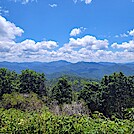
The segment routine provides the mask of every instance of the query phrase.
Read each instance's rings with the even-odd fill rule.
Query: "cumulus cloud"
[[[55,51],[53,52],[53,56],[49,56],[52,57],[49,59],[54,60],[66,60],[72,62],[84,61],[89,62],[101,62],[99,61],[108,62],[124,62],[133,61],[134,57],[134,56],[133,52],[128,52],[124,51],[118,52],[119,51],[114,52],[106,50],[89,50],[83,47],[82,49],[81,47],[81,49],[77,51],[77,50],[70,49],[70,51],[68,47],[68,50],[61,48],[57,51]]]
[[[41,48],[42,50],[45,49],[45,50],[48,49],[53,49],[57,47],[58,47],[57,42],[53,41],[45,41],[37,42],[36,44],[36,42],[32,40],[28,40],[28,39],[20,43],[20,45],[24,51],[35,51],[36,52],[40,50]]]
[[[132,36],[134,37],[134,29],[133,29],[129,31],[125,32],[127,33],[118,34],[120,35],[115,35],[115,39],[116,38],[122,37],[121,38]]]
[[[80,28],[76,28],[72,30],[70,34],[70,36],[75,36],[81,33],[81,32]]]
[[[8,21],[4,18],[5,17],[0,16],[0,40],[7,40],[5,41],[15,39],[16,36],[21,36],[24,31],[20,28],[15,26],[15,24]]]
[[[130,40],[129,42],[123,42],[122,44],[114,43],[111,45],[113,48],[118,49],[124,49],[125,51],[134,52],[134,40]]]
[[[36,42],[33,40],[27,39],[21,42],[17,43],[14,41],[17,36],[21,36],[24,32],[21,28],[16,26],[15,24],[8,21],[4,18],[5,17],[0,16],[0,58],[1,56],[3,60],[4,56],[6,61],[6,59],[8,60],[10,59],[11,61],[11,57],[13,58],[12,60],[15,60],[20,57],[20,60],[23,60],[23,58],[28,58],[28,57],[32,59],[37,56],[37,57],[42,54],[45,53],[45,54],[50,50],[54,49],[54,48],[58,47],[58,43],[54,41],[50,40],[51,41],[44,41]],[[32,58],[31,55],[34,55]]]
[[[52,8],[57,7],[57,4],[50,4],[48,5]]]
[[[108,48],[109,42],[108,44],[108,40],[104,39],[105,40],[97,40],[96,37],[90,36],[91,35],[87,35],[81,38],[73,39],[75,38],[70,38],[69,41],[68,45],[74,48],[85,47],[88,49],[95,50],[100,49],[104,49]]]
[[[86,28],[81,27],[79,28],[75,28],[71,30],[70,35],[71,36],[75,36],[80,34],[86,30]]]
[[[0,52],[10,52],[10,48],[14,46],[15,44],[15,42],[13,41],[0,41]]]
[[[46,41],[36,42],[33,40],[25,39],[27,40],[22,41],[24,42],[17,43],[13,41],[7,42],[7,43],[3,45],[3,41],[1,44],[0,42],[0,50],[1,54],[0,55],[3,53],[4,54],[6,52],[11,55],[15,57],[16,58],[11,60],[15,60],[19,58],[20,61],[23,61],[25,58],[25,60],[29,58],[29,60],[33,60],[33,61],[37,59],[34,57],[38,57],[38,61],[40,56],[45,55],[44,58],[46,58],[47,55],[46,54],[50,53],[54,48],[58,47],[58,46],[57,42],[53,41]],[[7,56],[6,58],[8,58]]]
[[[129,35],[134,36],[134,29],[130,31],[129,34]]]
[[[25,41],[19,42],[15,42],[15,38],[18,36],[21,36],[24,31],[19,27],[9,21],[7,21],[4,17],[0,16],[0,61],[16,61],[21,62],[26,61],[24,62],[37,61],[47,62],[57,60],[66,60],[72,62],[85,61],[89,62],[92,61],[97,62],[101,61],[108,62],[129,62],[134,60],[134,43],[133,39],[128,42],[124,42],[121,44],[114,43],[112,46],[115,50],[114,52],[109,50],[109,44],[108,40],[105,39],[101,40],[93,36],[87,35],[81,38],[70,38],[68,42],[62,45],[64,46],[60,47],[59,47],[57,42],[52,40],[36,42],[34,40],[28,39],[23,40]]]
[[[15,43],[14,40],[16,37],[17,36],[21,36],[24,31],[20,28],[15,26],[15,24],[8,21],[4,18],[5,17],[0,16],[0,49],[1,55],[6,55],[2,53],[4,52],[8,52],[6,53],[10,52],[11,48],[15,45],[17,44]]]
[[[52,54],[51,60],[65,60],[73,62],[83,61],[92,62],[96,61],[97,62],[103,61],[104,62],[124,62],[133,61],[134,57],[134,55],[133,51],[119,51],[117,50],[113,52],[109,50],[108,49],[109,44],[107,40],[106,39],[102,40],[97,40],[95,37],[88,35],[81,38],[76,38],[78,39],[70,38],[70,39],[68,43],[64,44],[64,46],[60,48],[56,51],[55,50]]]

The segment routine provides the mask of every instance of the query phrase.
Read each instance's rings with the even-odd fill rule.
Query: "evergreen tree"
[[[102,99],[101,96],[102,98],[102,93],[99,83],[95,82],[89,82],[85,84],[84,88],[80,91],[79,98],[79,99],[83,99],[87,104],[90,110],[93,111],[97,111],[95,110],[101,111],[101,106],[102,102],[101,104]]]
[[[102,87],[104,92],[103,93],[103,100],[104,98],[103,106],[103,110],[104,114],[108,116],[112,116],[114,113],[117,117],[122,118],[123,118],[123,111],[127,108],[129,108],[134,107],[134,77],[129,77],[125,76],[122,72],[118,73],[115,73],[109,76],[105,76],[102,80]]]
[[[45,77],[44,73],[41,73],[41,74],[31,70],[27,69],[25,71],[24,69],[20,75],[20,84],[21,82],[20,87],[20,92],[23,93],[28,93],[33,92],[38,94],[39,95],[46,95],[45,79]]]
[[[16,91],[20,90],[19,89],[19,84],[18,75],[13,71],[9,71],[9,70],[5,68],[1,68],[0,71],[0,96],[1,96],[6,93],[10,93]]]
[[[64,78],[60,78],[57,84],[53,87],[52,92],[52,98],[58,101],[59,104],[67,103],[71,103],[72,99],[72,91],[71,86],[68,82],[66,78],[62,77]]]

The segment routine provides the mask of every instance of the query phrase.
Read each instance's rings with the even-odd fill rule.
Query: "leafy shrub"
[[[13,108],[19,109],[25,111],[33,111],[33,110],[37,111],[41,110],[44,105],[42,101],[39,98],[38,100],[37,94],[31,92],[30,94],[22,94],[15,92],[14,92],[10,94],[4,94],[2,97],[2,101],[0,102],[0,106],[6,109]]]
[[[11,109],[6,110],[2,109],[0,109],[0,133],[4,133],[27,134],[38,134],[36,133],[43,134],[102,134],[109,134],[113,133],[124,134],[133,134],[134,132],[133,125],[134,127],[134,121],[126,120],[121,120],[117,119],[114,121],[112,121],[106,118],[105,119],[99,118],[93,119],[87,116],[57,116],[52,114],[46,110],[45,109],[42,113],[34,112],[25,112],[11,108]]]

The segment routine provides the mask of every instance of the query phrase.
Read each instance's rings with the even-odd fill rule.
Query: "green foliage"
[[[30,94],[22,94],[15,92],[14,92],[10,94],[4,94],[2,97],[2,99],[0,103],[0,107],[7,109],[14,108],[19,109],[25,111],[40,111],[44,105],[42,101],[39,98],[38,100],[37,94],[31,92]]]
[[[52,114],[46,110],[42,111],[42,113],[32,112],[23,112],[19,110],[13,109],[6,110],[2,109],[0,109],[0,133],[6,133],[25,134],[73,134],[116,134],[114,133],[121,134],[133,134],[134,132],[133,125],[134,127],[134,121],[116,119],[115,121],[112,121],[106,118],[105,119],[99,118],[97,117],[93,119],[86,116],[56,116]]]
[[[104,99],[103,106],[103,111],[105,115],[110,116],[114,115],[119,118],[123,118],[123,112],[126,108],[130,108],[134,107],[134,77],[126,77],[123,73],[119,72],[121,73],[115,73],[109,76],[104,76],[101,83],[102,83],[103,95],[103,101]]]
[[[101,107],[102,101],[102,94],[99,83],[95,82],[89,82],[85,84],[84,88],[80,91],[79,95],[79,99],[83,99],[87,104],[90,110],[93,111],[99,110],[99,112]]]
[[[124,110],[124,118],[126,119],[133,120],[134,122],[134,108],[128,108]]]
[[[24,103],[25,99],[24,101],[25,98],[23,96],[16,92],[14,92],[10,94],[3,94],[2,99],[0,103],[1,107],[8,109],[11,108],[20,108],[22,103]]]
[[[77,76],[71,75],[63,75],[62,77],[51,79],[46,81],[46,84],[48,88],[52,88],[58,81],[60,79],[64,77],[65,77],[67,81],[71,84],[71,87],[73,91],[80,91],[82,89],[86,82],[92,81],[90,80],[92,79],[88,79]]]
[[[4,68],[1,68],[0,71],[0,98],[3,94],[8,93],[10,93],[16,91],[18,91],[18,84],[19,86],[18,76],[14,71],[10,71]]]
[[[58,101],[59,104],[67,103],[71,103],[72,99],[72,91],[71,86],[68,82],[66,78],[62,77],[64,78],[59,79],[58,83],[53,87],[52,92],[52,98]]]
[[[14,72],[8,70],[3,67],[0,71],[0,123],[0,133],[4,134],[8,133],[23,134],[109,134],[113,133],[122,134],[133,134],[134,132],[134,76],[127,77],[122,73],[115,73],[109,76],[104,76],[101,83],[97,82],[86,81],[81,79],[77,79],[75,80],[70,78],[70,80],[64,77],[60,78],[56,84],[52,87],[46,90],[45,79],[44,75],[31,70],[23,70],[21,74],[19,75]],[[52,107],[50,113],[45,105]],[[53,114],[56,110],[62,114]],[[89,109],[86,108],[87,104]],[[79,98],[82,101],[78,101]],[[91,109],[92,115],[90,112]],[[43,100],[45,103],[44,105]]]
[[[21,82],[20,87],[20,92],[23,93],[28,93],[32,92],[36,93],[40,95],[46,95],[45,79],[45,75],[43,73],[41,74],[31,70],[26,69],[25,71],[24,69],[20,75],[20,84]]]
[[[39,133],[43,133],[43,129],[44,129],[41,123],[40,115],[36,113],[33,113],[23,112],[19,110],[14,109],[11,109],[7,110],[0,110],[1,123],[0,124],[0,133],[9,133],[22,134]]]
[[[21,74],[19,75],[15,72],[14,71],[10,71],[4,68],[1,68],[0,71],[0,98],[3,94],[7,93],[18,92],[24,93],[28,93],[32,92],[36,93],[41,96],[42,95],[46,95],[45,78],[45,77],[44,73],[41,73],[41,74],[31,70],[23,70]]]

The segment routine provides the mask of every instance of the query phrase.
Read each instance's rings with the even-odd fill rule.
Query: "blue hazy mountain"
[[[65,74],[68,75],[74,75],[86,78],[99,79],[101,79],[104,75],[108,75],[113,73],[116,72],[122,72],[126,75],[134,75],[134,62],[130,63],[120,63],[102,62],[82,62],[72,63],[62,60],[58,61],[48,62],[24,62],[20,63],[16,62],[0,62],[0,68],[6,68],[10,70],[13,70],[19,73],[21,72],[21,70],[29,69],[34,70],[38,72],[42,72],[45,73],[46,77],[49,78],[55,78],[60,77],[60,76]]]

